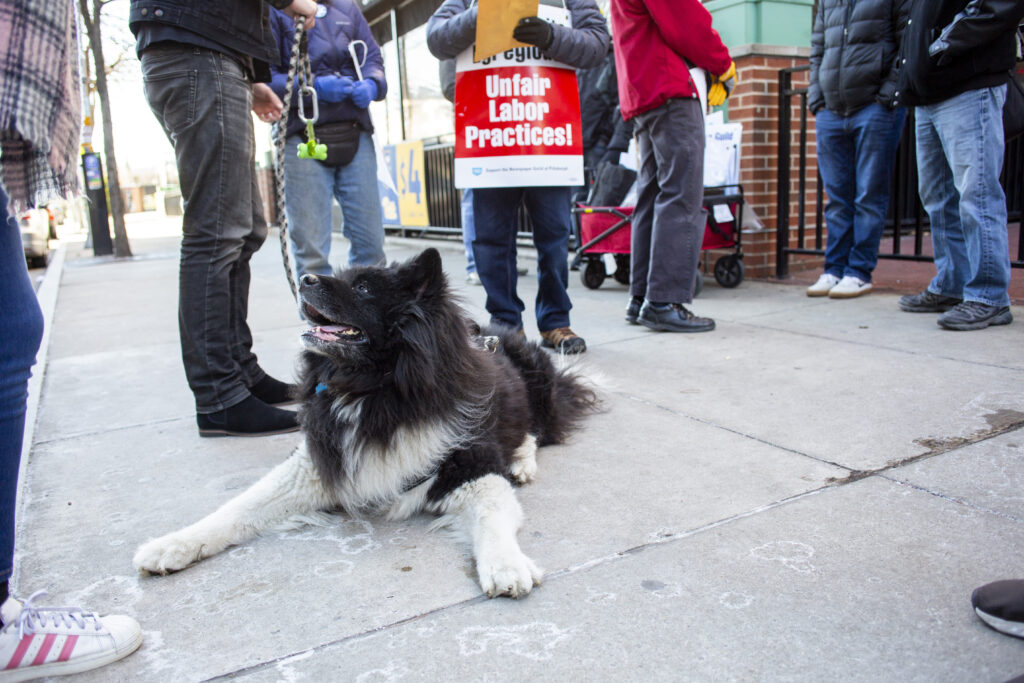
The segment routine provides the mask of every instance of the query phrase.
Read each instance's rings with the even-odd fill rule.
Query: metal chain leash
[[[285,196],[284,159],[288,120],[294,80],[298,72],[300,95],[313,91],[311,69],[304,39],[305,35],[305,19],[297,16],[295,20],[296,25],[283,102],[283,111],[281,119],[275,124],[274,132],[275,154],[275,211],[280,227],[279,235],[282,259],[293,298],[298,299],[296,278],[289,250],[289,229],[285,205]],[[316,117],[316,110],[314,101],[314,122]],[[299,109],[302,113],[301,100]]]

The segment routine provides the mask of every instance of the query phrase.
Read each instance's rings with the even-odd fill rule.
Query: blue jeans
[[[333,272],[329,260],[332,235],[331,198],[336,198],[342,210],[342,233],[350,242],[348,266],[385,264],[384,234],[377,182],[377,165],[372,135],[364,131],[360,135],[358,151],[350,163],[343,166],[327,166],[314,160],[298,158],[294,151],[305,136],[295,134],[287,139],[284,165],[286,212],[297,274],[329,275]]]
[[[838,115],[823,108],[816,114],[818,166],[829,201],[825,210],[827,233],[825,272],[838,277],[853,276],[870,283],[877,262],[879,246],[888,210],[891,175],[906,111],[901,108],[894,109],[873,103],[849,116]]]
[[[933,293],[1000,307],[1009,306],[1010,265],[1005,195],[999,182],[1004,152],[1002,113],[1007,87],[1002,86],[972,90],[936,104],[915,108],[920,199],[929,216],[937,274],[927,288]]]
[[[476,236],[473,245],[477,271],[486,292],[486,308],[494,322],[518,329],[522,327],[522,312],[526,308],[517,294],[516,236],[519,204],[523,202],[533,223],[533,241],[538,253],[538,290],[535,306],[536,318],[540,331],[548,331],[569,325],[570,300],[568,294],[568,244],[571,226],[571,187],[518,187],[514,188],[474,188],[473,205]]]
[[[473,206],[473,190],[469,188],[462,190],[461,205],[461,212],[463,236],[464,247],[467,260],[467,274],[472,273],[476,271],[475,259],[472,244],[475,237]]]
[[[0,331],[0,446],[0,582],[7,581],[12,574],[15,524],[15,503],[27,404],[28,382],[43,334],[43,317],[27,271],[24,251],[17,222],[8,214],[8,196],[0,188]]]
[[[252,337],[247,321],[251,258],[264,242],[268,233],[253,161],[255,145],[251,112],[252,84],[237,61],[218,52],[182,44],[163,43],[145,50],[141,57],[145,96],[174,148],[184,204],[179,281],[179,329],[185,373],[199,413],[208,414],[236,405],[250,396],[248,388],[266,377],[251,349]]]

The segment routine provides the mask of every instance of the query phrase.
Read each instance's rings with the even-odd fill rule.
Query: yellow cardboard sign
[[[399,214],[401,218],[401,224],[405,226],[429,226],[425,181],[423,140],[395,144],[395,152],[397,168]]]
[[[512,37],[513,31],[519,20],[525,17],[537,16],[539,0],[478,0],[478,10],[476,28],[476,39],[474,51],[474,61],[480,61],[509,49],[526,46]]]

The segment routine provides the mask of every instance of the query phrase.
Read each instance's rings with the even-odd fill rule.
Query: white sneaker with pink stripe
[[[130,617],[116,615],[103,617],[72,607],[40,607],[35,605],[35,600],[45,595],[45,591],[38,591],[22,603],[11,597],[0,607],[4,627],[0,631],[0,682],[24,681],[36,678],[84,672],[116,661],[135,651],[142,643],[140,624]]]

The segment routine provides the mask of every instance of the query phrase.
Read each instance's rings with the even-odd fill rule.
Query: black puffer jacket
[[[901,50],[898,103],[908,105],[925,105],[940,102],[970,90],[996,86],[1007,82],[1016,58],[1015,30],[1024,15],[1024,0],[919,0],[914,6]]]
[[[808,105],[813,114],[824,107],[840,115],[847,116],[876,101],[892,107],[897,75],[894,66],[902,34],[910,9],[912,0],[820,0],[814,24],[811,51],[811,71]]]

